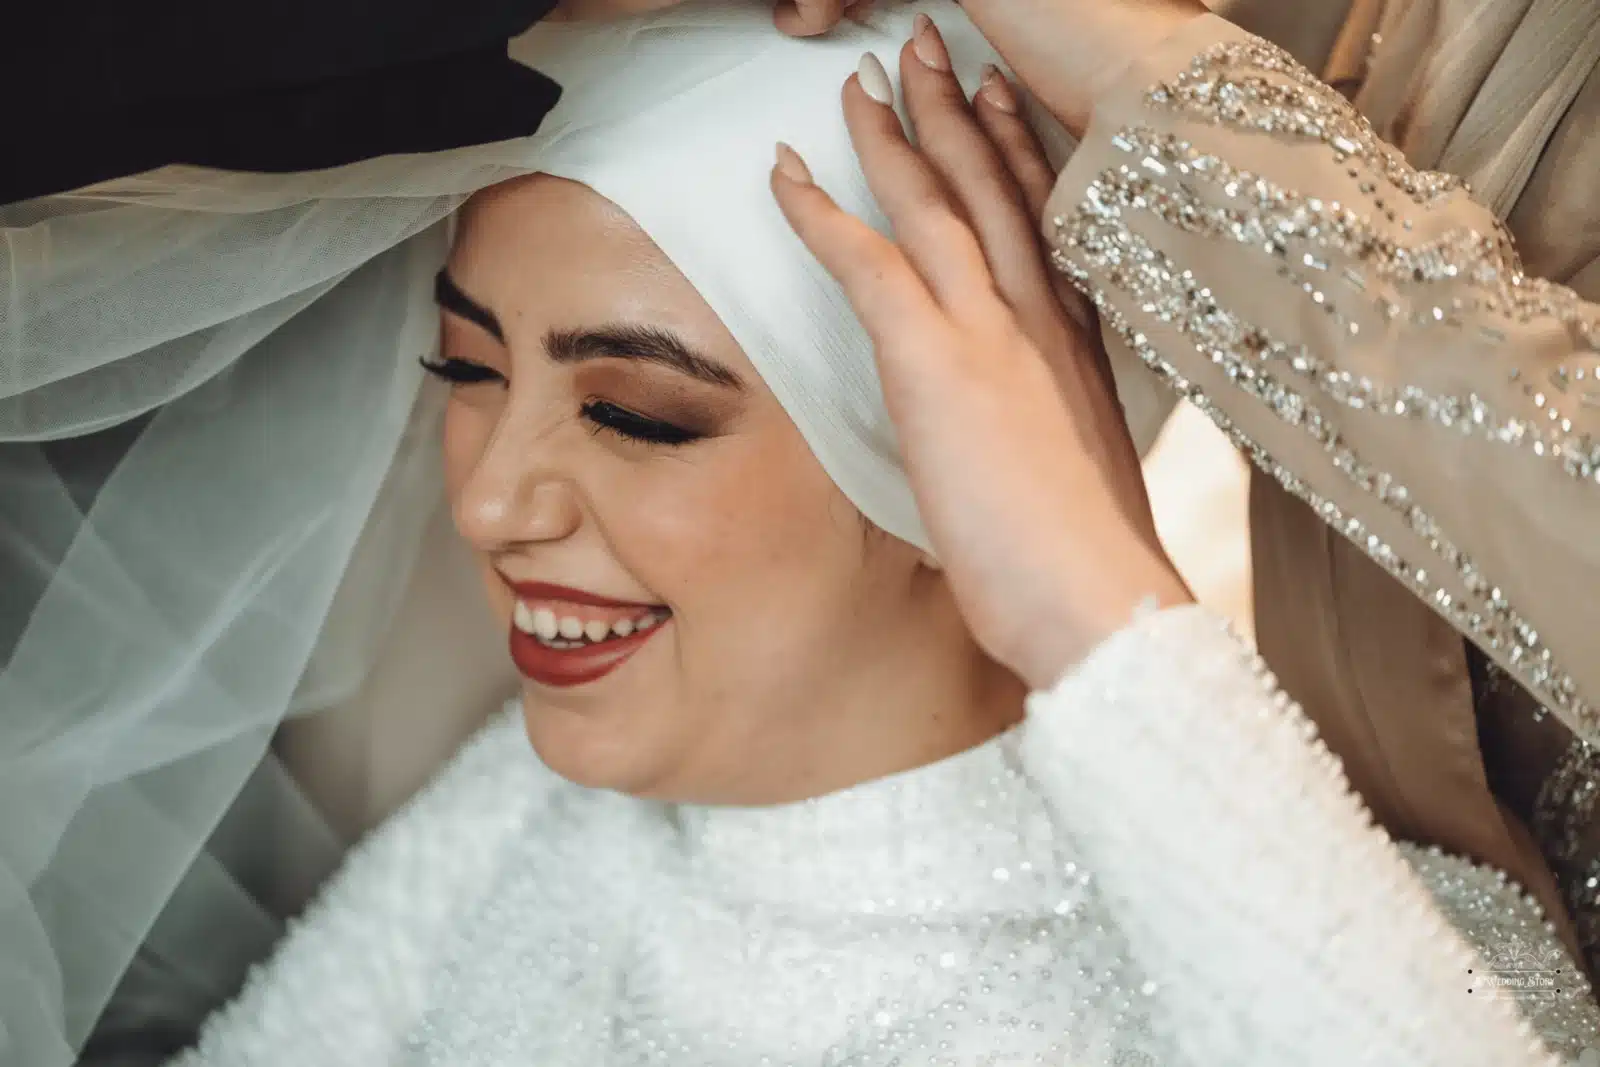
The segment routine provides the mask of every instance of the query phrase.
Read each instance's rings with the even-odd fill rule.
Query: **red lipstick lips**
[[[661,629],[668,617],[661,606],[613,599],[565,586],[541,582],[510,582],[506,582],[520,600],[530,608],[550,610],[558,616],[593,619],[607,623],[651,617],[654,621],[621,637],[615,631],[598,642],[585,640],[573,647],[556,647],[539,636],[512,625],[509,636],[510,654],[522,675],[542,685],[564,689],[596,681],[614,671]],[[599,611],[580,612],[579,607],[588,607]],[[562,605],[575,609],[563,612]]]

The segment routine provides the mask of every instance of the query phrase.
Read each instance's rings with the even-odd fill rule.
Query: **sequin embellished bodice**
[[[1107,921],[1090,878],[1018,764],[1016,737],[1007,736],[945,762],[802,804],[768,809],[712,809],[663,806],[569,788],[554,789],[508,846],[503,866],[448,946],[440,988],[410,1045],[413,1064],[840,1064],[899,1045],[968,1062],[972,1050],[952,1022],[980,1023],[992,1052],[1029,1057],[1055,1049],[1072,1062],[1105,1062],[1108,1048],[1137,1049],[1143,1024],[1143,980],[1113,936],[1084,934]],[[1100,994],[1078,1003],[1053,993],[1066,973],[1094,974]],[[1045,1024],[1074,1014],[1085,1022],[1066,1030]]]
[[[1049,1063],[1066,1067],[1278,1067],[1282,1064],[1531,1067],[1573,1061],[1600,1036],[1600,1015],[1531,901],[1499,874],[1446,855],[1396,847],[1369,819],[1300,711],[1231,635],[1203,610],[1187,608],[1135,622],[1051,692],[1033,695],[1023,725],[954,759],[798,805],[759,810],[664,806],[566,784],[537,763],[512,712],[469,745],[441,779],[365,844],[242,997],[212,1021],[184,1067],[391,1065],[419,1067],[879,1066]],[[1495,983],[1532,980],[1537,996],[1508,1000]]]

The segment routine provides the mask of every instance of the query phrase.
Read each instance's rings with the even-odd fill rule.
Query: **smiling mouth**
[[[518,599],[513,610],[513,625],[517,630],[534,638],[543,646],[554,649],[575,649],[594,646],[651,630],[671,615],[667,608],[631,609],[623,612],[590,608],[558,611],[555,607],[544,605],[535,606]]]
[[[523,675],[540,684],[565,688],[599,680],[621,666],[673,616],[667,607],[580,604],[572,601],[531,601],[520,598],[514,606],[509,648],[514,662]]]

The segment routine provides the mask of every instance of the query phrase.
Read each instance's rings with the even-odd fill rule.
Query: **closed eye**
[[[642,415],[607,401],[590,399],[581,406],[581,416],[600,431],[610,432],[630,441],[657,445],[680,446],[700,439],[705,435],[674,424]],[[456,386],[488,383],[505,383],[504,375],[483,364],[454,357],[424,358],[420,361],[425,371]]]
[[[434,359],[424,357],[419,361],[425,370],[439,378],[456,385],[464,385],[491,382],[499,382],[504,383],[505,379],[499,372],[483,364],[452,357],[442,357]]]
[[[703,438],[703,434],[639,414],[606,401],[591,400],[582,405],[582,415],[598,429],[614,433],[626,439],[645,443],[672,446],[684,445]]]

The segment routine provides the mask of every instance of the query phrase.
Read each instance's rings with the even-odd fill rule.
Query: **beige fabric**
[[[1443,846],[1505,868],[1554,906],[1561,898],[1528,833],[1489,792],[1463,646],[1452,627],[1278,483],[1284,477],[1364,525],[1359,540],[1388,548],[1459,602],[1474,603],[1445,554],[1339,469],[1328,450],[1239,384],[1176,327],[1141,312],[1107,261],[1065,248],[1071,271],[1147,338],[1150,356],[1192,387],[1275,477],[1258,478],[1252,502],[1257,626],[1264,654],[1313,715],[1377,815],[1400,836]],[[1529,269],[1563,279],[1592,279],[1598,206],[1582,200],[1597,149],[1583,137],[1600,115],[1593,69],[1576,92],[1569,77],[1589,38],[1574,27],[1600,22],[1600,5],[1524,3],[1376,5],[1335,0],[1355,26],[1332,43],[1341,78],[1366,77],[1355,98],[1379,113],[1380,128],[1424,159],[1482,159],[1495,201],[1517,203],[1520,192],[1581,211],[1562,219],[1526,198],[1509,214],[1529,240]],[[1531,450],[1462,434],[1429,421],[1349,408],[1302,380],[1293,384],[1375,474],[1401,483],[1530,623],[1587,702],[1600,705],[1600,665],[1592,635],[1600,632],[1600,601],[1572,590],[1595,589],[1600,572],[1600,487],[1570,477]],[[1258,247],[1181,231],[1141,215],[1129,227],[1214,291],[1218,304],[1356,375],[1437,395],[1479,394],[1501,410],[1543,419],[1509,374],[1542,383],[1555,367],[1600,370],[1600,358],[1547,321],[1491,325],[1504,342],[1476,333],[1477,323],[1431,329],[1375,317],[1372,295],[1341,283],[1340,271],[1364,265],[1335,254],[1323,281],[1329,297],[1366,326],[1357,340],[1311,308]],[[1459,194],[1424,209],[1367,166],[1355,173],[1324,144],[1242,130],[1145,104],[1144,90],[1174,77],[1211,43],[1247,38],[1221,19],[1209,18],[1181,33],[1103,102],[1082,148],[1063,174],[1046,216],[1047,234],[1079,210],[1091,181],[1138,160],[1117,148],[1111,137],[1136,123],[1173,135],[1302,196],[1364,209],[1372,226],[1407,245],[1463,228],[1492,233],[1491,215]],[[1488,134],[1525,139],[1549,128],[1548,146],[1526,176],[1486,148]],[[1569,394],[1560,405],[1577,428],[1600,434],[1600,409]],[[1369,72],[1351,42],[1374,24],[1384,35]],[[1448,284],[1401,297],[1449,305]],[[1541,92],[1538,58],[1547,54],[1560,72]],[[1520,63],[1517,77],[1494,73],[1502,53]],[[1505,104],[1478,96],[1484,86],[1509,95]],[[1500,112],[1513,104],[1524,111],[1508,126]],[[1522,16],[1555,19],[1544,33]],[[1382,209],[1362,184],[1374,182],[1382,193]],[[1127,351],[1125,338],[1108,335],[1108,345]]]
[[[1312,69],[1320,69],[1345,28],[1353,0],[1297,0],[1287,3],[1283,0],[1204,0],[1214,13],[1287,50],[1298,60]]]
[[[1590,193],[1600,154],[1589,135],[1600,118],[1600,6],[1589,0],[1367,0],[1357,15],[1375,21],[1378,38],[1353,99],[1356,105],[1415,165],[1464,175],[1481,201],[1508,223],[1529,273],[1567,284],[1591,301],[1600,297],[1600,276],[1580,277],[1600,249],[1600,203]],[[1422,760],[1441,749],[1428,741],[1431,728],[1463,762],[1482,745],[1481,758],[1526,879],[1548,900],[1556,890],[1543,876],[1551,865],[1592,966],[1600,960],[1595,893],[1587,887],[1594,846],[1574,847],[1566,839],[1575,812],[1558,810],[1571,799],[1552,796],[1546,788],[1572,744],[1570,734],[1554,721],[1534,722],[1535,701],[1509,686],[1503,691],[1479,692],[1475,710],[1442,687],[1408,730]],[[1346,610],[1347,617],[1425,617],[1425,608],[1397,603],[1384,608],[1377,597]],[[1425,792],[1428,803],[1417,811],[1425,829],[1443,818],[1443,793]],[[1419,788],[1427,781],[1408,759],[1396,767]],[[1344,543],[1337,551],[1354,558],[1354,547]],[[1452,801],[1469,811],[1475,804]]]

